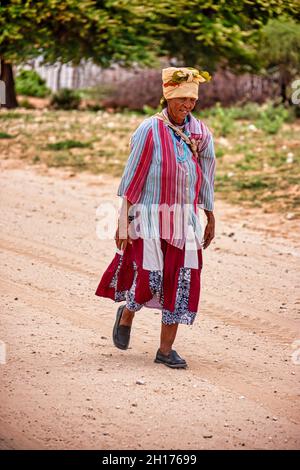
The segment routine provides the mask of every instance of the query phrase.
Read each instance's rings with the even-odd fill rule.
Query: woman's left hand
[[[207,218],[207,222],[204,234],[203,244],[203,248],[206,249],[208,247],[215,236],[215,221],[214,214],[211,212],[206,212]]]

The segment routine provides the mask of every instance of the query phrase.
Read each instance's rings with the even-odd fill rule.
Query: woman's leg
[[[160,348],[159,348],[162,354],[167,355],[168,355],[172,348],[177,332],[178,327],[178,323],[171,324],[167,324],[161,323],[161,331],[160,344]]]
[[[178,327],[178,323],[176,323],[169,325],[162,323],[161,324],[160,350],[163,355],[168,355],[171,350],[176,337]],[[122,313],[122,317],[121,317],[119,325],[130,326],[132,325],[133,317],[134,319],[135,312],[130,311],[126,306]]]
[[[120,320],[119,325],[127,326],[131,326],[135,313],[135,312],[130,311],[126,306],[123,310],[122,315]]]

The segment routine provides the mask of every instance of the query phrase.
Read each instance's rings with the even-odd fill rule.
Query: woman
[[[95,295],[111,298],[117,302],[126,300],[126,304],[119,307],[113,330],[113,341],[115,346],[121,349],[128,349],[132,323],[135,313],[144,306],[162,310],[160,346],[154,361],[172,368],[187,368],[187,362],[172,349],[179,323],[192,325],[196,316],[200,294],[200,277],[202,266],[202,248],[207,248],[214,237],[215,225],[213,210],[215,159],[212,135],[206,126],[191,114],[198,98],[199,83],[210,79],[209,74],[195,69],[170,67],[162,70],[163,94],[166,105],[162,112],[143,121],[131,138],[131,152],[122,177],[118,193],[123,199],[116,235],[117,252],[112,262],[103,275]],[[198,214],[198,208],[203,208],[207,218],[206,226],[203,237]]]

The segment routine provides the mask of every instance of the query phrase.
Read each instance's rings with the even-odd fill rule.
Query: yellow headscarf
[[[163,96],[167,99],[184,97],[189,98],[193,98],[198,99],[198,87],[201,82],[209,81],[211,77],[208,72],[202,71],[198,71],[197,69],[184,67],[178,68],[174,67],[170,67],[162,70],[163,90]]]

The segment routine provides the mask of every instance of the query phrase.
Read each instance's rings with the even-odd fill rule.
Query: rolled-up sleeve
[[[132,204],[138,203],[139,202],[152,159],[153,151],[153,140],[152,123],[151,119],[147,119],[141,123],[141,124],[134,133],[131,139],[131,151],[123,173],[119,187],[117,192],[118,196],[126,197]]]
[[[199,156],[199,163],[201,168],[202,174],[202,180],[198,200],[198,204],[200,208],[210,211],[213,211],[214,205],[214,185],[216,165],[216,159],[215,155],[213,137],[210,131],[208,131],[205,148],[200,151]]]

